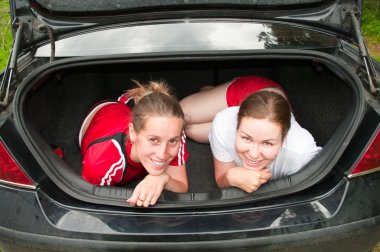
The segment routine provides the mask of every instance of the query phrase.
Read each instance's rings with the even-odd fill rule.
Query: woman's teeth
[[[259,161],[253,161],[247,158],[246,159],[247,163],[251,165],[255,165],[253,166],[260,164],[261,160]]]
[[[152,160],[153,165],[157,166],[161,166],[165,164],[165,161],[160,162],[158,161]]]

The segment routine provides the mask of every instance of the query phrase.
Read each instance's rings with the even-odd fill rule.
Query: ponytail
[[[146,85],[144,85],[135,80],[132,79],[132,80],[136,86],[136,87],[131,89],[127,91],[127,96],[129,97],[133,97],[135,105],[136,104],[138,104],[141,99],[146,96],[157,92],[162,93],[168,96],[170,96],[170,89],[168,85],[163,81],[151,81]]]
[[[182,109],[177,98],[170,94],[170,89],[168,85],[163,81],[151,81],[146,85],[141,84],[133,79],[136,87],[127,91],[127,95],[130,97],[133,97],[135,105],[133,108],[133,122],[134,129],[138,132],[144,127],[146,120],[149,116],[176,117],[182,119],[184,125],[185,123],[184,114]]]

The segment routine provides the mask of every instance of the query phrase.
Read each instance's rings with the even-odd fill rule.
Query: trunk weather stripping
[[[369,55],[368,54],[367,47],[366,47],[364,39],[361,32],[359,23],[355,15],[355,12],[351,12],[350,15],[353,26],[353,27],[355,38],[358,44],[359,52],[361,58],[363,63],[364,63],[368,76],[370,92],[374,94],[378,94],[380,90],[379,85],[380,87],[380,79],[377,77],[375,69],[372,63],[372,61]]]

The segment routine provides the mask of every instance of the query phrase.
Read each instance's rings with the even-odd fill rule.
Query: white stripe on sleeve
[[[112,139],[112,142],[119,152],[120,158],[118,161],[113,164],[112,164],[110,168],[102,179],[100,185],[102,186],[107,185],[111,185],[112,179],[121,168],[124,172],[125,166],[125,158],[119,144],[116,140]]]

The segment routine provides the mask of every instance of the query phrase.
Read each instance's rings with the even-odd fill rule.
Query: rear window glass
[[[87,56],[119,54],[164,52],[185,52],[219,50],[244,50],[267,49],[310,49],[338,47],[338,41],[335,36],[313,30],[303,28],[277,24],[272,24],[249,22],[229,22],[231,21],[217,22],[204,21],[200,22],[180,22],[140,25],[93,31],[88,33],[83,33],[60,40],[56,42],[56,57]],[[36,56],[41,57],[50,57],[50,45],[41,46],[37,51]]]

